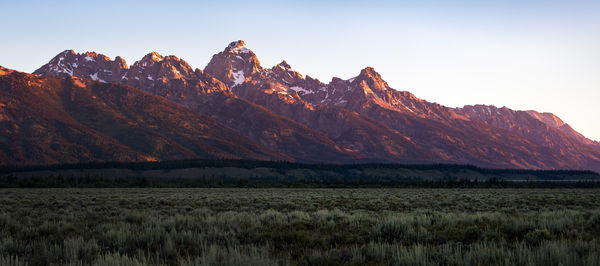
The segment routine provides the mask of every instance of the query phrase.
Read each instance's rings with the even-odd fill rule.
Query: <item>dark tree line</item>
[[[60,174],[56,175],[52,174],[47,176],[16,177],[12,175],[0,176],[0,188],[82,188],[105,187],[111,188],[150,187],[175,187],[179,188],[194,187],[253,187],[314,188],[318,187],[329,188],[382,188],[386,187],[409,188],[600,188],[600,181],[509,181],[502,179],[492,178],[480,181],[476,179],[461,178],[459,179],[451,178],[435,180],[421,179],[393,179],[373,178],[365,179],[361,178],[355,179],[325,179],[279,178],[275,179],[255,178],[218,177],[178,178],[151,178],[142,176],[113,178],[89,175],[64,177]]]
[[[439,188],[480,188],[503,187],[540,187],[544,188],[563,187],[585,188],[590,187],[599,187],[600,175],[592,171],[554,170],[497,169],[483,168],[470,165],[444,164],[422,165],[386,164],[378,163],[352,164],[310,164],[273,161],[235,160],[220,159],[222,160],[189,160],[154,162],[95,162],[75,164],[67,164],[32,166],[0,166],[0,187],[416,187]],[[143,175],[143,171],[162,170],[168,174],[170,170],[198,168],[198,176],[183,178],[167,174],[163,177],[148,177]],[[92,173],[99,169],[124,169],[134,171],[128,176],[105,176],[101,174],[82,174],[78,176],[64,176],[60,173],[67,170],[75,170]],[[243,170],[243,174],[225,171],[203,171],[209,168],[214,169],[225,168]],[[257,169],[269,169],[272,173],[266,174]],[[35,171],[50,171],[54,174],[40,174]],[[436,175],[432,175],[430,171],[435,171]]]
[[[600,179],[600,175],[594,171],[584,170],[540,170],[518,169],[508,169],[486,168],[471,165],[451,164],[400,164],[378,163],[336,164],[315,164],[278,161],[240,160],[228,159],[197,159],[193,160],[186,160],[151,162],[92,162],[72,164],[38,165],[15,166],[7,165],[0,165],[0,172],[5,174],[19,172],[43,171],[48,170],[76,170],[113,168],[120,169],[128,169],[137,171],[148,170],[161,170],[212,167],[218,168],[223,167],[233,167],[245,169],[262,168],[271,168],[279,170],[285,170],[303,168],[303,169],[320,170],[342,172],[348,170],[383,169],[433,170],[447,171],[447,172],[468,170],[477,172],[487,175],[515,174],[522,175],[530,175],[545,179],[561,179],[565,176],[580,175],[587,175],[594,176]]]

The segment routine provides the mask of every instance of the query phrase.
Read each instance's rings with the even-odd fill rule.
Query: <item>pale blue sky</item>
[[[522,110],[532,109],[554,113],[588,137],[600,141],[600,1],[272,1],[73,1],[2,1],[1,15],[3,24],[0,45],[0,65],[30,73],[65,49],[73,49],[78,52],[95,51],[113,58],[119,54],[130,64],[152,50],[165,55],[173,54],[188,61],[193,67],[204,68],[213,54],[222,50],[230,41],[243,39],[258,56],[264,67],[270,67],[285,58],[296,70],[328,82],[332,77],[351,78],[366,66],[373,66],[393,88],[412,92],[421,98],[453,107],[469,104],[490,104]]]

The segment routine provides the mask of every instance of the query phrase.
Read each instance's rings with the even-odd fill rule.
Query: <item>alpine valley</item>
[[[201,158],[224,158],[293,161],[315,163],[351,163],[372,162],[422,164],[443,163],[470,164],[484,167],[542,169],[578,169],[600,171],[600,144],[584,137],[553,114],[480,105],[452,108],[420,99],[409,92],[392,89],[372,67],[365,67],[356,76],[346,80],[335,78],[326,83],[296,71],[285,61],[270,68],[263,67],[255,54],[241,41],[235,41],[214,56],[203,70],[193,68],[185,61],[175,56],[163,56],[153,51],[129,66],[120,56],[113,60],[95,52],[77,53],[72,50],[62,52],[31,74],[0,68],[0,163],[6,165],[73,163],[95,161],[156,161]]]

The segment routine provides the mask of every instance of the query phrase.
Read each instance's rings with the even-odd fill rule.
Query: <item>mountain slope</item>
[[[51,61],[34,72],[36,75],[62,77],[71,75],[84,78],[97,78],[102,82],[108,82],[125,84],[165,98],[208,116],[220,122],[269,148],[289,155],[298,160],[309,162],[329,162],[354,161],[354,157],[344,152],[328,137],[288,118],[273,113],[268,109],[239,98],[234,95],[225,84],[200,70],[192,70],[188,63],[174,56],[168,56],[164,57],[155,52],[149,53],[130,67],[118,57],[113,62],[102,54],[88,53],[78,54],[68,49],[54,57]],[[120,66],[118,70],[113,69],[115,65]]]
[[[394,131],[422,150],[430,151],[433,160],[475,164],[486,166],[552,169],[559,168],[588,169],[600,169],[600,161],[597,149],[588,147],[584,137],[566,126],[549,127],[549,132],[562,138],[578,139],[573,142],[556,139],[552,141],[555,145],[564,147],[571,145],[569,149],[555,149],[526,136],[521,132],[476,119],[458,110],[422,100],[407,92],[403,92],[392,89],[373,68],[368,67],[362,70],[357,77],[347,80],[334,78],[328,85],[309,77],[304,77],[284,61],[270,69],[262,68],[256,56],[241,40],[231,44],[222,52],[215,55],[204,70],[227,84],[233,84],[232,92],[243,98],[264,106],[277,113],[282,114],[322,132],[326,132],[300,115],[308,110],[320,111],[336,109],[359,113],[358,119],[369,119]],[[244,78],[243,82],[238,82],[235,75],[227,75],[227,73],[243,73]],[[232,48],[245,50],[241,57],[231,52]],[[538,138],[546,138],[545,132],[536,132]]]
[[[374,120],[359,115],[347,109],[326,106],[314,107],[304,100],[284,82],[271,78],[272,72],[262,67],[255,54],[245,46],[244,41],[237,41],[230,44],[221,52],[213,56],[204,71],[231,86],[231,91],[241,98],[265,107],[274,112],[285,116],[308,127],[324,134],[331,139],[346,152],[358,157],[362,160],[373,161],[400,162],[447,162],[436,154],[415,144],[404,135]],[[277,68],[289,73],[289,65],[284,62]]]
[[[78,78],[43,78],[2,68],[0,74],[0,129],[3,133],[0,140],[2,164],[37,164],[79,162],[102,160],[132,161],[167,160],[190,158],[234,158],[290,160],[287,156],[270,150],[207,117],[198,114],[186,108],[159,97],[148,94],[131,87],[114,84],[106,84]]]
[[[597,164],[600,159],[600,149],[597,143],[586,138],[582,135],[571,128],[568,124],[564,123],[561,119],[550,113],[540,113],[536,111],[516,111],[505,107],[499,108],[492,106],[477,105],[454,109],[459,113],[463,114],[473,120],[482,122],[492,126],[513,132],[538,145],[551,149],[553,154],[558,154],[562,157],[572,161],[576,161],[585,168],[592,168]]]
[[[491,112],[479,107],[450,108],[423,100],[408,92],[395,90],[371,67],[364,68],[356,77],[346,80],[334,78],[328,83],[300,74],[285,61],[271,68],[262,68],[257,56],[241,41],[231,42],[223,51],[214,55],[204,70],[192,69],[186,62],[174,56],[163,56],[152,52],[129,67],[119,56],[113,61],[96,53],[77,54],[71,51],[62,52],[34,73],[46,76],[77,76],[100,81],[126,84],[165,98],[208,116],[273,150],[288,154],[297,160],[317,162],[349,162],[356,161],[442,163],[465,163],[488,167],[548,169],[587,169],[600,170],[600,145],[582,136],[553,114],[510,110]]]

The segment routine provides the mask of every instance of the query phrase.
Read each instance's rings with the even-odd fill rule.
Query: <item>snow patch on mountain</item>
[[[233,72],[233,75],[232,73],[234,84],[230,87],[234,88],[233,87],[240,85],[244,83],[245,79],[244,71],[242,70],[238,70],[240,71]]]
[[[246,47],[247,46],[244,46],[240,47],[232,49],[232,52],[237,53],[249,53],[250,51],[251,50]]]
[[[98,72],[94,72],[96,73],[90,75],[90,78],[95,81],[100,81],[98,82],[106,83],[106,81],[99,78],[98,76]]]
[[[338,100],[335,104],[334,102],[334,106],[343,106],[348,103],[348,101],[343,99]]]
[[[53,67],[51,67],[51,71],[53,71],[59,73],[63,73],[73,76],[73,66],[69,64],[65,64],[64,61],[65,58],[63,57],[59,57],[57,62],[56,65],[52,66],[52,64],[48,64]]]
[[[314,93],[314,92],[298,86],[294,86],[289,88],[292,90],[293,90],[302,95],[306,94],[310,94]]]

